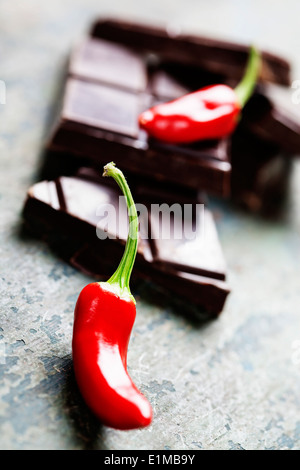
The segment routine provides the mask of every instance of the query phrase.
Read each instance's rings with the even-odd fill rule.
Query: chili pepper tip
[[[152,111],[153,110],[147,110],[140,114],[139,119],[139,124],[142,128],[146,126],[153,121],[154,115]]]

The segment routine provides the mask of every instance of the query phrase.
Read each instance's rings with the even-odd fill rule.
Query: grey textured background
[[[71,47],[84,33],[96,15],[115,15],[150,21],[179,23],[185,30],[244,41],[254,41],[259,45],[281,53],[292,61],[294,78],[300,78],[299,31],[300,3],[296,0],[243,0],[183,0],[154,0],[147,2],[132,0],[52,0],[48,3],[37,0],[0,0],[0,79],[5,81],[7,89],[6,105],[0,105],[0,215],[0,267],[0,449],[7,449],[250,449],[300,449],[300,306],[299,274],[300,266],[300,164],[295,160],[291,189],[286,209],[276,221],[265,220],[239,212],[229,204],[214,202],[219,233],[228,265],[229,281],[233,289],[222,315],[213,322],[202,324],[193,321],[171,307],[167,299],[157,302],[154,295],[141,289],[136,292],[138,313],[131,341],[128,360],[130,372],[136,383],[151,401],[154,411],[153,425],[145,430],[122,432],[100,426],[81,401],[74,382],[71,359],[71,340],[74,305],[81,288],[91,280],[62,262],[45,245],[22,234],[20,214],[27,188],[37,179],[43,158],[43,145],[52,119],[65,62]]]

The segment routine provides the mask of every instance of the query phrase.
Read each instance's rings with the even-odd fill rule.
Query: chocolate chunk
[[[110,19],[99,19],[92,27],[91,35],[96,38],[101,38],[122,44],[140,51],[155,53],[165,61],[167,60],[182,64],[195,65],[216,74],[221,74],[237,81],[242,77],[247,58],[249,46],[207,37],[179,33],[175,28],[160,28],[148,25]],[[288,86],[290,85],[290,66],[286,59],[263,50],[262,55],[263,61],[261,79]]]
[[[61,158],[61,162],[70,160],[97,168],[111,160],[115,161],[133,181],[137,178],[147,182],[148,196],[151,180],[153,185],[152,198],[160,185],[168,187],[174,195],[179,191],[193,197],[199,189],[220,196],[229,196],[231,192],[234,198],[253,210],[263,206],[267,200],[280,193],[287,180],[289,162],[283,162],[284,155],[280,155],[280,150],[297,151],[300,132],[298,122],[270,92],[270,85],[262,82],[244,110],[238,134],[241,128],[249,135],[250,130],[254,140],[237,137],[213,141],[205,141],[187,145],[170,145],[147,138],[146,134],[138,128],[137,121],[140,112],[154,104],[175,98],[206,85],[223,82],[234,85],[243,73],[248,51],[248,47],[211,39],[170,33],[164,30],[131,23],[112,21],[98,21],[94,26],[91,37],[87,38],[72,55],[63,108],[59,121],[49,143],[49,148]],[[264,73],[262,79],[288,84],[289,65],[279,57],[263,52]],[[139,185],[136,191],[143,191]]]
[[[150,264],[146,269],[139,273],[140,277],[155,282],[178,298],[183,300],[187,303],[203,309],[208,313],[215,315],[220,313],[224,307],[225,302],[229,292],[229,288],[227,283],[213,278],[192,274],[185,272],[173,270],[156,269]]]
[[[194,190],[200,189],[219,196],[230,196],[231,187],[231,139],[201,142],[188,145],[169,145],[150,138],[138,128],[138,114],[156,103],[170,100],[209,84],[224,82],[233,85],[242,76],[249,49],[245,46],[207,38],[171,33],[165,30],[138,24],[107,20],[96,22],[91,33],[72,54],[63,107],[60,118],[49,143],[49,148],[62,156],[67,154],[77,158],[80,164],[98,167],[112,159],[127,172],[144,178]],[[294,152],[299,146],[299,126],[287,114],[282,106],[270,107],[270,101],[265,84],[252,98],[243,113],[242,125],[258,136],[279,144],[288,143],[284,148]],[[288,84],[289,64],[279,57],[263,52],[264,71],[262,79]]]
[[[104,178],[102,184],[95,180],[89,172],[83,171],[75,177],[61,177],[54,181],[43,181],[30,188],[24,208],[24,216],[27,224],[32,231],[42,236],[50,243],[54,238],[56,246],[62,243],[64,256],[76,267],[97,276],[109,276],[116,268],[122,256],[127,235],[128,225],[126,204],[119,204],[119,190]],[[226,281],[225,265],[210,211],[205,208],[199,231],[195,233],[193,239],[187,237],[183,226],[184,238],[178,239],[172,236],[165,240],[161,237],[150,241],[148,236],[152,229],[160,233],[159,222],[156,214],[146,212],[140,216],[140,237],[138,243],[138,250],[134,273],[137,278],[149,279],[180,298],[191,303],[213,315],[220,313],[223,307],[229,291]],[[137,201],[138,210],[145,204],[149,209],[149,198],[145,202]],[[163,216],[169,216],[168,208],[161,206]],[[133,188],[134,198],[137,186]],[[192,223],[196,215],[193,211]],[[111,218],[108,214],[114,209]]]
[[[135,92],[145,90],[147,85],[147,77],[146,64],[142,57],[131,49],[112,42],[104,40],[89,39],[83,41],[75,50],[70,63],[70,74],[88,81],[94,81],[114,86],[131,90]]]
[[[228,139],[205,141],[190,145],[169,145],[147,138],[146,133],[138,128],[138,117],[141,112],[160,101],[175,98],[189,91],[193,85],[190,76],[191,66],[184,67],[177,64],[152,62],[147,56],[136,53],[134,47],[131,51],[122,45],[104,40],[89,39],[71,55],[70,75],[67,81],[63,106],[59,121],[51,138],[48,147],[56,152],[66,153],[84,159],[86,164],[98,166],[112,159],[125,170],[155,180],[195,189],[199,188],[221,196],[228,196],[230,191],[230,172],[231,168]],[[198,85],[205,82],[211,74],[193,66],[193,76]],[[115,78],[117,67],[120,71]],[[103,59],[103,68],[99,64]],[[108,59],[112,52],[112,60]],[[127,72],[122,73],[123,67]],[[130,74],[128,69],[131,63]],[[132,80],[128,80],[129,74]]]
[[[253,212],[263,213],[268,216],[275,215],[280,209],[287,193],[288,186],[291,167],[291,159],[282,151],[278,145],[265,141],[244,129],[240,128],[234,135],[232,139],[232,199],[240,205]]]
[[[90,165],[99,166],[111,160],[127,171],[153,179],[175,184],[189,188],[206,190],[213,193],[224,196],[228,195],[230,190],[230,172],[229,151],[227,139],[200,142],[192,145],[173,146],[148,139],[144,133],[137,128],[138,113],[150,106],[147,98],[111,87],[93,83],[88,83],[75,79],[69,79],[60,121],[49,144],[50,149],[82,157]]]
[[[280,148],[285,151],[294,154],[300,154],[300,106],[292,102],[292,90],[274,85],[265,85],[260,87],[247,104],[243,113],[242,125],[253,133],[259,137],[270,142],[277,143]]]
[[[139,132],[138,127],[137,116],[141,110],[140,101],[138,95],[123,90],[83,81],[75,79],[69,79],[66,86],[66,93],[62,115],[64,121],[72,121],[104,130],[126,135],[132,138],[137,138]]]

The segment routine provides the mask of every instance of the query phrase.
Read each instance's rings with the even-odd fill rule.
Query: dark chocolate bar
[[[58,124],[49,143],[49,149],[79,156],[85,159],[89,165],[101,165],[112,159],[125,170],[146,177],[189,188],[200,189],[223,196],[228,196],[230,191],[230,174],[229,143],[227,139],[199,142],[192,145],[168,145],[148,138],[145,132],[138,128],[138,114],[158,102],[177,97],[188,91],[190,84],[181,82],[176,75],[170,76],[170,72],[178,72],[178,67],[173,66],[148,64],[146,58],[121,45],[117,45],[104,40],[88,39],[78,47],[72,57],[70,65],[70,76],[67,81],[63,106]],[[180,77],[183,72],[181,67],[179,71]],[[200,78],[201,71],[197,70]]]
[[[91,32],[93,37],[119,43],[144,53],[155,53],[164,61],[198,66],[215,74],[220,74],[232,80],[238,81],[241,77],[247,60],[249,46],[213,38],[183,34],[175,27],[161,28],[143,24],[139,24],[128,21],[109,19],[100,19],[94,23]],[[262,50],[262,67],[261,80],[269,81],[287,86],[290,86],[290,64],[280,56]]]
[[[170,100],[206,85],[223,82],[233,85],[242,77],[249,49],[245,46],[207,38],[170,33],[166,30],[122,21],[107,20],[95,22],[90,36],[77,46],[71,58],[62,111],[49,143],[49,148],[58,154],[76,156],[79,163],[97,167],[112,159],[127,172],[143,178],[194,191],[198,189],[220,196],[230,196],[232,188],[236,196],[235,179],[243,169],[236,156],[231,160],[231,139],[199,142],[191,145],[170,145],[150,139],[138,126],[138,114],[158,102]],[[243,113],[241,126],[263,139],[278,143],[283,149],[294,152],[299,148],[299,118],[288,116],[278,101],[270,96],[265,82],[251,98]],[[263,71],[260,82],[271,81],[288,86],[290,65],[278,56],[263,52]],[[233,161],[237,163],[238,169],[231,174]]]
[[[139,192],[136,184],[132,189],[135,198],[137,194],[143,195],[144,199],[137,202],[137,208],[140,212],[140,237],[138,243],[138,250],[134,273],[136,277],[150,280],[175,295],[212,315],[222,312],[229,290],[226,280],[226,267],[211,214],[208,209],[193,202],[190,217],[183,220],[181,213],[161,204],[155,204],[155,197],[151,191],[148,195],[146,185]],[[101,183],[88,171],[83,170],[75,177],[61,177],[54,181],[43,181],[30,188],[24,208],[24,217],[30,229],[50,242],[54,240],[56,245],[63,244],[63,253],[70,263],[84,271],[102,278],[111,275],[121,259],[127,235],[128,225],[126,204],[119,204],[119,190],[112,185],[109,179],[102,179]],[[107,204],[111,204],[115,210],[117,218],[106,215]],[[162,199],[170,201],[170,196],[165,195]],[[150,208],[151,200],[151,210],[143,212],[143,208]],[[199,211],[203,212],[201,217],[196,218]],[[161,201],[159,192],[157,201]],[[168,229],[168,234],[162,233]]]

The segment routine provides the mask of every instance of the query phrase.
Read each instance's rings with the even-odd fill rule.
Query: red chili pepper
[[[128,236],[123,257],[115,273],[107,282],[97,282],[87,285],[80,293],[75,309],[72,346],[73,360],[75,375],[80,390],[87,404],[94,413],[105,425],[119,429],[133,429],[149,425],[152,419],[152,410],[148,401],[136,387],[130,377],[127,370],[127,350],[131,332],[136,316],[136,306],[135,300],[130,291],[129,282],[137,251],[138,219],[136,208],[130,190],[123,174],[114,164],[110,163],[104,167],[104,176],[112,176],[116,181],[124,193],[127,203],[130,223]]]
[[[207,139],[215,139],[225,137],[231,134],[235,129],[237,125],[241,111],[253,92],[259,71],[260,63],[260,53],[252,46],[250,53],[248,62],[245,74],[238,86],[234,89],[226,85],[220,84],[206,87],[194,92],[190,93],[170,102],[157,105],[139,115],[139,124],[142,129],[146,130],[149,135],[157,139],[170,143],[190,143],[196,141]]]

